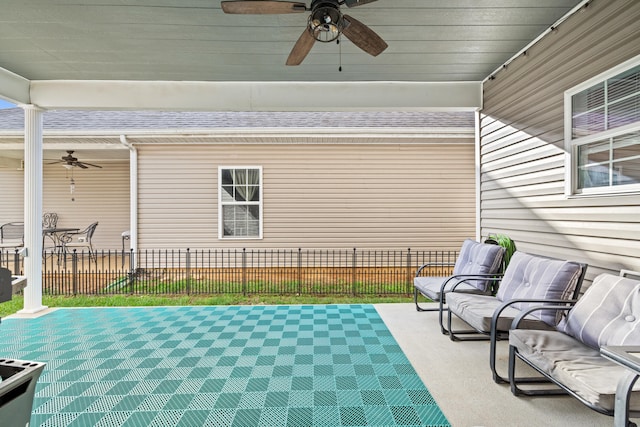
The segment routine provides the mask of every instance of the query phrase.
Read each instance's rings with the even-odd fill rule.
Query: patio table
[[[605,346],[600,349],[602,356],[630,370],[629,374],[621,379],[616,387],[614,414],[614,427],[627,427],[627,421],[629,417],[629,401],[631,392],[633,387],[640,375],[640,346]]]
[[[64,233],[71,232],[76,232],[80,230],[79,228],[69,227],[58,227],[54,228],[43,228],[43,236],[48,237],[53,241],[54,247],[57,251],[63,250],[64,246],[64,242],[62,241],[62,237]]]

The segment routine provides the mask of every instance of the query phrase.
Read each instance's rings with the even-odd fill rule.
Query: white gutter
[[[137,253],[137,231],[138,223],[137,219],[138,213],[137,205],[138,197],[138,188],[137,184],[138,180],[138,173],[137,160],[138,156],[137,149],[127,141],[126,135],[120,135],[120,142],[130,150],[130,212],[129,247]]]

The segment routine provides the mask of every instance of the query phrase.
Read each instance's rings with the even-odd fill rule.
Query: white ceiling
[[[37,103],[46,107],[81,108],[110,91],[103,81],[124,81],[129,83],[115,90],[113,98],[95,102],[97,108],[152,108],[157,103],[189,88],[186,83],[194,83],[193,92],[187,92],[188,100],[177,98],[173,107],[186,108],[198,92],[213,99],[223,86],[225,98],[243,98],[245,102],[230,105],[230,110],[269,109],[269,105],[255,106],[255,97],[276,99],[290,87],[288,82],[306,83],[401,82],[408,86],[372,86],[382,100],[399,87],[406,89],[405,97],[417,92],[415,103],[427,103],[432,91],[419,92],[426,84],[441,83],[445,93],[458,82],[481,82],[583,0],[382,0],[352,8],[342,7],[342,11],[365,23],[388,43],[388,49],[375,58],[364,53],[343,37],[341,45],[317,43],[301,66],[289,67],[284,65],[289,52],[305,27],[307,13],[279,15],[229,15],[222,12],[219,0],[3,0],[0,18],[0,97],[23,103]],[[349,103],[367,93],[367,86],[347,86],[356,92],[345,92],[344,86],[320,85],[307,103],[299,100],[310,95],[305,92],[274,106],[275,110],[308,108],[324,93],[328,94],[318,108],[346,103],[350,109],[365,109],[366,105]],[[265,94],[255,87],[256,82],[281,82]],[[212,104],[195,102],[194,109],[224,108],[224,103]],[[230,82],[248,82],[254,86],[240,85],[228,90]],[[401,101],[392,101],[388,108],[398,107]],[[215,86],[201,86],[201,82],[216,82]],[[158,86],[159,82],[175,82],[170,86]],[[148,101],[134,102],[134,96]],[[478,91],[476,86],[463,91]],[[165,92],[150,100],[156,92]]]

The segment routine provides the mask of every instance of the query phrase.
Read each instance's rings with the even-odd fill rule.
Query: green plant
[[[514,241],[508,236],[504,234],[494,233],[489,234],[485,242],[489,242],[497,244],[503,247],[505,251],[503,259],[503,271],[505,271],[508,265],[513,254],[516,250],[516,246]]]

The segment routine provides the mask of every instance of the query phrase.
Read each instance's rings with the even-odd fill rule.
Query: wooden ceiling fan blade
[[[346,25],[342,32],[348,39],[361,49],[373,56],[377,56],[388,47],[387,43],[371,29],[356,19],[348,15],[343,15]]]
[[[359,6],[377,1],[378,0],[345,0],[345,5],[350,8],[353,7]]]
[[[292,66],[301,64],[315,43],[316,39],[312,35],[306,26],[305,29],[297,41],[289,55],[285,65]]]
[[[79,166],[89,166],[98,168],[102,168],[103,167],[95,164],[94,164],[83,162],[77,162]]]
[[[237,1],[221,1],[221,7],[224,12],[230,14],[276,14],[299,13],[307,11],[306,4],[301,2],[275,1],[260,0],[254,1],[239,0]]]

